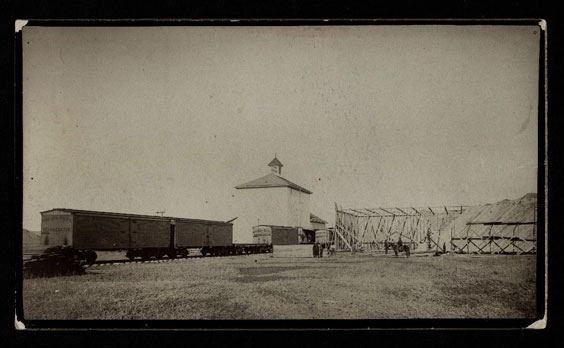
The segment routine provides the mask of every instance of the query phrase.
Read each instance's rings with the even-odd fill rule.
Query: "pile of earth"
[[[40,245],[41,237],[39,232],[30,231],[26,229],[23,229],[22,244],[25,245]]]

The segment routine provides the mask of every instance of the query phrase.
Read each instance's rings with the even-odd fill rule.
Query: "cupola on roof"
[[[283,164],[277,159],[276,154],[274,158],[268,165],[269,166],[274,166],[283,167]]]
[[[271,173],[257,179],[242,184],[235,187],[237,189],[267,188],[278,187],[289,187],[293,189],[307,194],[313,193],[301,186],[300,186],[281,176],[281,170],[282,164],[275,155],[274,159],[267,165],[271,168]]]

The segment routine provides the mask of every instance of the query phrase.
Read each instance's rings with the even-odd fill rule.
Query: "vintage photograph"
[[[22,317],[17,320],[82,320],[425,319],[532,319],[539,315],[537,283],[545,278],[537,273],[539,242],[546,229],[538,222],[545,205],[538,201],[539,160],[539,128],[540,79],[541,27],[537,25],[430,25],[207,25],[99,26],[24,26],[22,32],[23,225]]]

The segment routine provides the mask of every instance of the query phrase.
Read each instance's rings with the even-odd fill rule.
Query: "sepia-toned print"
[[[539,316],[537,284],[544,279],[537,272],[539,250],[544,250],[543,202],[537,191],[539,177],[539,102],[541,28],[537,25],[309,25],[141,26],[26,26],[22,28],[23,180],[23,256],[22,321],[92,319],[108,320],[395,319],[531,319],[531,323]]]

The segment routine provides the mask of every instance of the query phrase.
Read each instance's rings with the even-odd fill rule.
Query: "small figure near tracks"
[[[396,257],[397,255],[398,257],[398,253],[403,252],[405,252],[407,258],[408,257],[410,256],[410,248],[408,244],[403,244],[401,237],[400,237],[397,243],[391,243],[392,248]]]

